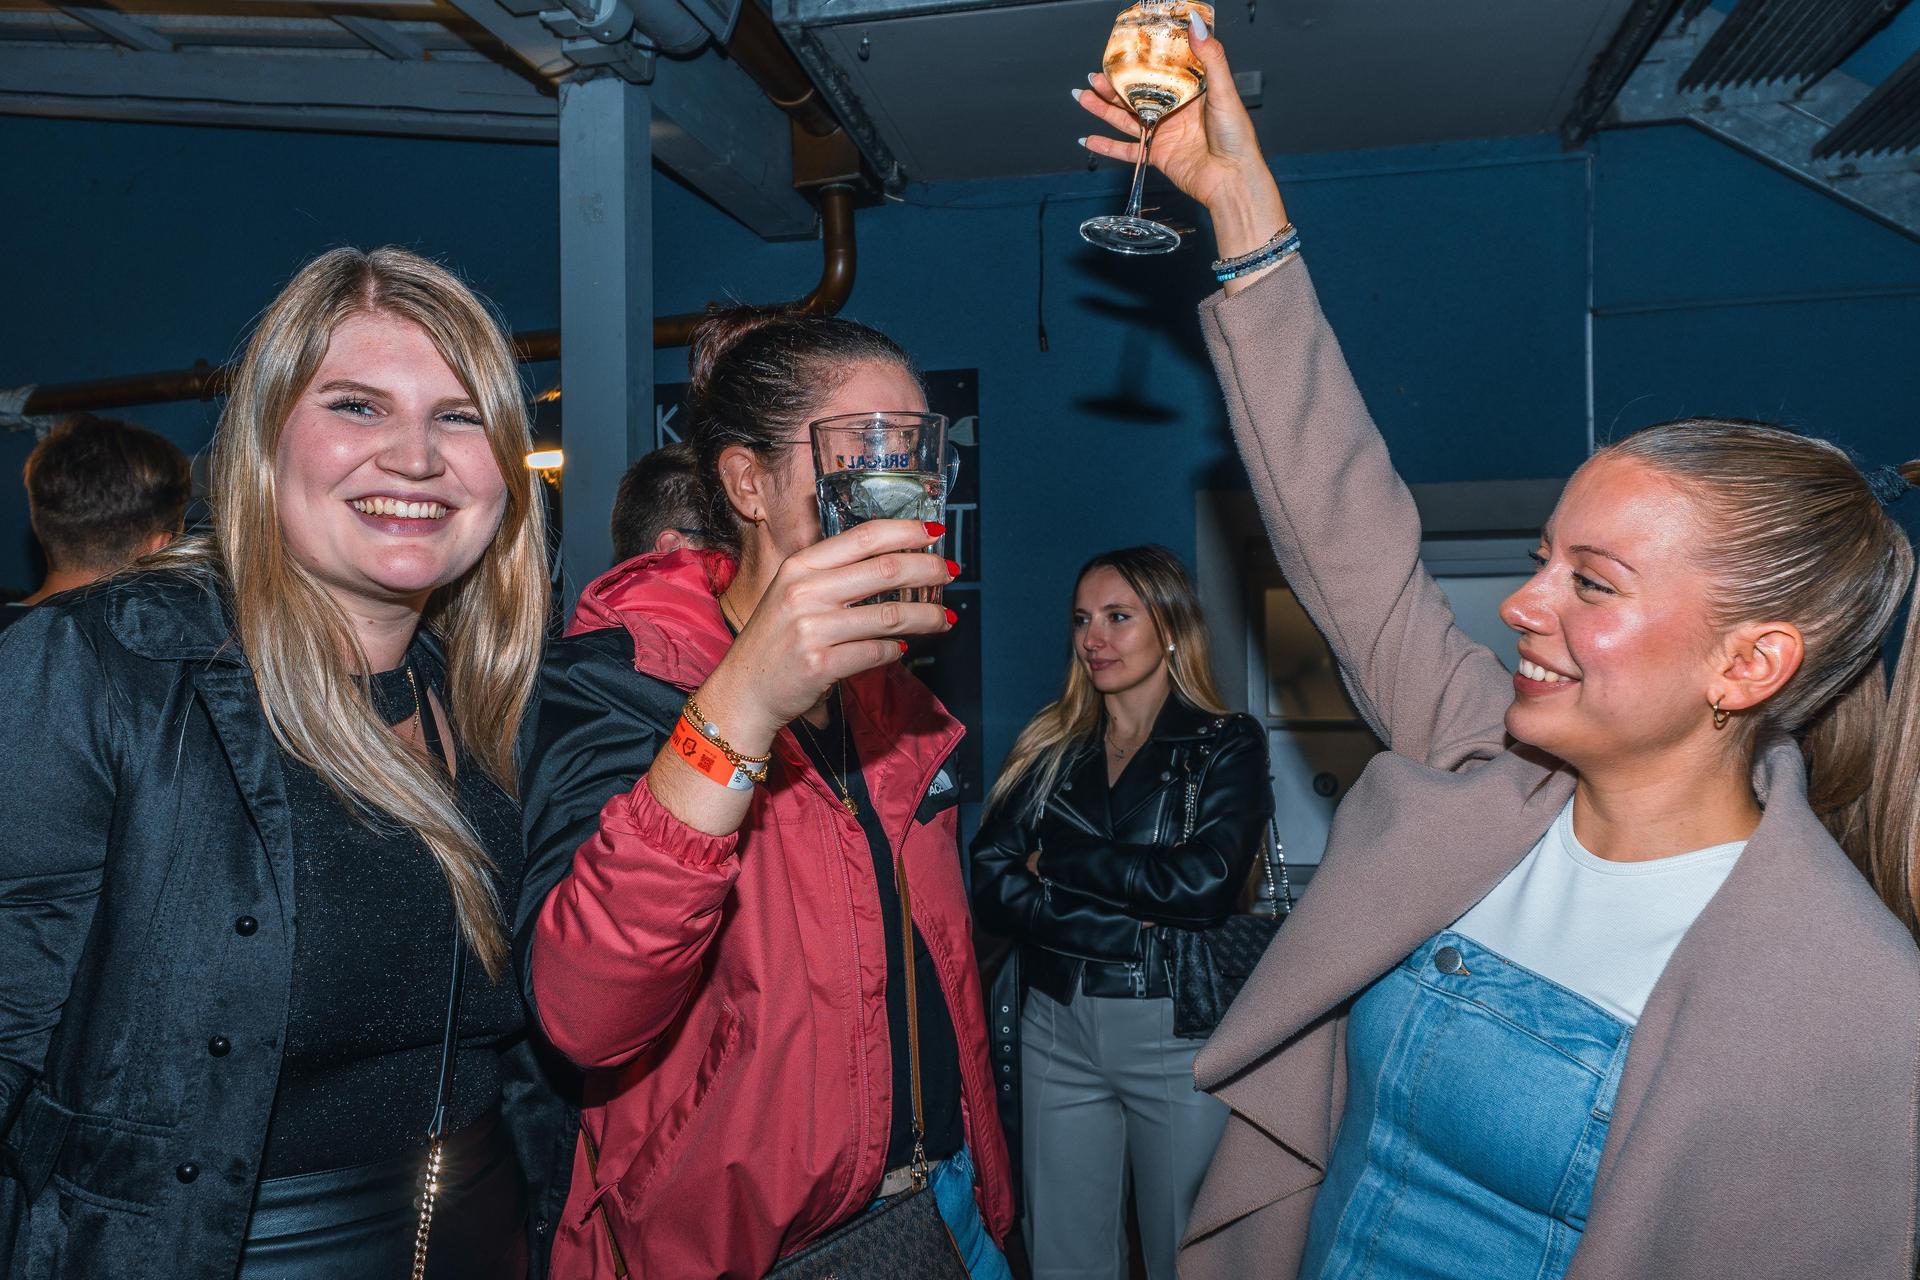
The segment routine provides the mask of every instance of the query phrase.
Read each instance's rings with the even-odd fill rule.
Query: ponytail
[[[1909,609],[1899,657],[1883,718],[1873,735],[1871,786],[1864,809],[1870,877],[1886,903],[1913,929],[1920,921],[1920,592],[1916,592]],[[1920,487],[1920,460],[1897,469],[1910,486]],[[1897,491],[1882,498],[1890,502],[1899,496]]]
[[[1884,883],[1875,868],[1877,860],[1868,831],[1877,741],[1886,710],[1886,681],[1882,667],[1877,661],[1815,716],[1802,742],[1809,775],[1809,803],[1815,813],[1861,871],[1878,885]],[[1902,908],[1890,899],[1889,903],[1898,913]]]

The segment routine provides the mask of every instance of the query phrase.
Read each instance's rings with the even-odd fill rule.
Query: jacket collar
[[[635,669],[690,692],[707,679],[731,645],[731,634],[718,599],[731,583],[738,567],[733,558],[722,552],[684,549],[638,557],[614,567],[587,585],[566,630],[568,636],[619,625],[635,638]]]
[[[1164,787],[1184,779],[1184,774],[1138,791],[1122,813],[1112,811],[1112,792],[1107,779],[1104,740],[1106,722],[1103,715],[1092,739],[1082,742],[1064,772],[1062,784],[1056,788],[1055,806],[1092,834],[1111,837],[1115,827],[1156,797]],[[1168,696],[1131,767],[1166,774],[1175,749],[1215,737],[1224,717],[1195,707],[1175,692]]]
[[[1149,736],[1149,741],[1157,743],[1183,742],[1209,737],[1216,733],[1224,720],[1223,716],[1202,710],[1189,703],[1177,692],[1171,692],[1159,712]]]
[[[119,643],[130,652],[149,660],[218,665],[243,670],[250,665],[237,637],[233,614],[224,582],[211,571],[163,570],[124,575],[87,589],[102,592],[107,626]],[[435,679],[445,674],[446,654],[440,640],[424,627],[416,635],[415,646],[424,651]]]
[[[106,625],[123,648],[141,657],[158,661],[215,662],[244,666],[246,660],[238,645],[224,585],[212,571],[170,570],[132,574],[113,578],[84,590],[103,594]]]

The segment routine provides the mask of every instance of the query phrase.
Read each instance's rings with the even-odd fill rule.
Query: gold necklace
[[[859,808],[852,795],[846,779],[849,773],[848,762],[848,730],[843,706],[840,714],[841,765],[839,774],[835,776],[829,764],[828,771],[831,781],[839,794],[842,805],[849,815],[858,818]],[[813,728],[803,716],[793,722],[804,731],[823,763],[826,763],[826,753]],[[829,699],[838,697],[837,685],[829,694]]]
[[[413,698],[413,718],[422,748],[426,748],[426,738],[422,713],[422,701],[418,687],[410,662],[403,665],[403,670],[406,675]]]

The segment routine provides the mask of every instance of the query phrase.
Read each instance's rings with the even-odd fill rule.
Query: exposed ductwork
[[[213,399],[227,392],[233,366],[214,366],[203,361],[188,369],[38,386],[28,398],[20,412],[28,416],[49,416],[172,402]],[[769,308],[816,315],[834,315],[849,299],[855,279],[856,247],[853,212],[855,191],[848,185],[833,185],[820,189],[822,271],[814,290],[790,302],[766,304]],[[561,359],[561,332],[555,328],[516,334],[512,341],[521,362],[536,363]],[[658,349],[686,345],[698,324],[711,312],[705,311],[656,317],[653,327],[653,345]]]
[[[1727,14],[1697,0],[1645,0],[1594,70],[1579,105],[1561,129],[1564,140],[1576,146],[1597,126],[1685,123],[1702,130],[1908,235],[1920,239],[1920,58],[1911,58],[1875,89],[1853,77],[1842,64],[1911,0],[1742,0]],[[1654,23],[1668,23],[1664,31],[1649,39]]]

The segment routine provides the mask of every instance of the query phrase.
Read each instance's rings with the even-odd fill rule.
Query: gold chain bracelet
[[[772,755],[749,756],[735,750],[719,733],[717,727],[700,708],[691,694],[685,704],[685,718],[738,769],[744,773],[756,784],[764,784],[767,780]]]

